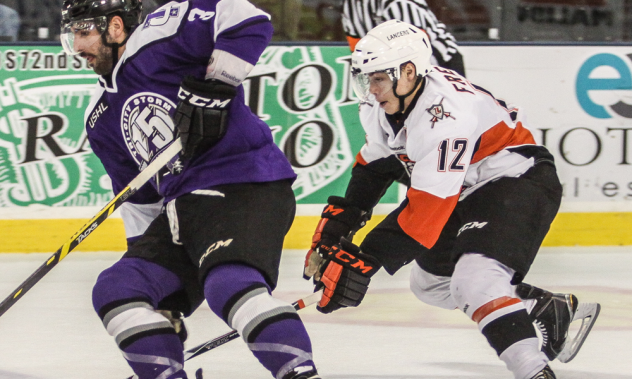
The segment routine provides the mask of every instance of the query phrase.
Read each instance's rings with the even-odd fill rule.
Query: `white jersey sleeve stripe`
[[[214,38],[216,42],[219,35],[223,32],[249,19],[260,16],[264,16],[270,19],[270,15],[257,8],[252,4],[245,0],[220,0],[216,6],[216,16],[214,20]]]

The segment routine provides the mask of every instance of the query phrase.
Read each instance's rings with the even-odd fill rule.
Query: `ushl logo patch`
[[[437,104],[433,105],[429,108],[425,109],[433,116],[430,121],[432,122],[432,126],[430,127],[434,128],[435,123],[440,120],[442,120],[445,118],[450,118],[454,119],[456,118],[451,115],[451,112],[446,112],[442,104],[442,103],[444,99],[443,97],[440,102]]]

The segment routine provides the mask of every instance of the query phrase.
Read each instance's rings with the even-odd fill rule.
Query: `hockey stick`
[[[206,342],[188,350],[185,353],[185,362],[195,357],[227,343],[239,337],[239,333],[235,330],[227,333],[212,340]],[[297,311],[317,302],[321,299],[323,290],[318,291],[301,299],[300,299],[292,304]]]
[[[119,193],[98,213],[63,245],[44,263],[32,274],[9,296],[0,303],[0,317],[54,267],[74,249],[132,195],[152,177],[156,174],[174,157],[180,152],[182,147],[179,137],[166,149],[161,153],[143,170]]]

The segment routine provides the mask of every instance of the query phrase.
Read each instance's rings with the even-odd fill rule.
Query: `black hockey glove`
[[[313,276],[315,281],[320,279],[319,270],[324,258],[331,249],[332,246],[340,242],[341,237],[346,237],[351,239],[350,235],[365,225],[367,220],[367,213],[352,205],[344,198],[336,196],[330,196],[328,199],[328,204],[324,209],[312,239],[311,247],[306,256],[304,269],[303,278],[307,280]]]
[[[381,267],[379,261],[372,256],[362,253],[358,246],[343,238],[340,244],[333,246],[326,257],[320,271],[322,275],[316,286],[316,290],[323,288],[323,295],[317,306],[317,310],[326,314],[345,307],[354,307],[359,305],[367,292],[370,279]]]
[[[177,134],[182,139],[182,147],[181,158],[186,161],[192,159],[210,148],[220,140],[226,132],[226,128],[229,106],[236,93],[236,88],[217,80],[201,81],[189,76],[182,81],[178,95],[179,101],[174,116],[174,122]]]

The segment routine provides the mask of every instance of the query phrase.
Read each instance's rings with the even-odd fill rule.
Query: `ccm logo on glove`
[[[344,238],[342,238],[339,244],[332,246],[330,253],[324,258],[325,260],[320,269],[322,274],[315,289],[323,288],[323,295],[317,306],[317,310],[323,313],[330,313],[341,308],[358,306],[367,292],[371,277],[381,268],[379,261],[371,255],[362,253],[358,247]]]
[[[332,247],[332,252],[335,257],[335,261],[343,265],[346,263],[350,267],[370,276],[376,271],[376,266],[372,264],[368,264],[364,261],[349,253],[343,250],[341,250],[336,246]]]
[[[208,108],[223,109],[230,103],[232,99],[218,99],[202,97],[198,95],[194,94],[182,88],[180,88],[178,95],[178,99],[186,101],[190,104],[197,107]]]
[[[340,243],[341,237],[352,239],[351,234],[362,227],[366,221],[366,213],[359,208],[352,205],[344,198],[334,196],[328,197],[328,205],[323,209],[320,220],[313,235],[311,247],[306,256],[303,276],[305,280],[313,277],[316,283],[320,278],[320,268],[325,256],[329,254],[333,245]]]
[[[200,81],[192,77],[186,77],[182,82],[178,94],[179,101],[173,119],[177,132],[177,136],[181,138],[182,146],[181,157],[183,161],[191,160],[208,150],[221,140],[226,133],[228,122],[229,105],[236,94],[236,88],[228,84],[216,80]]]
[[[329,205],[324,209],[323,213],[327,215],[336,216],[341,213],[344,212],[344,208],[338,207],[337,207],[334,205]]]

